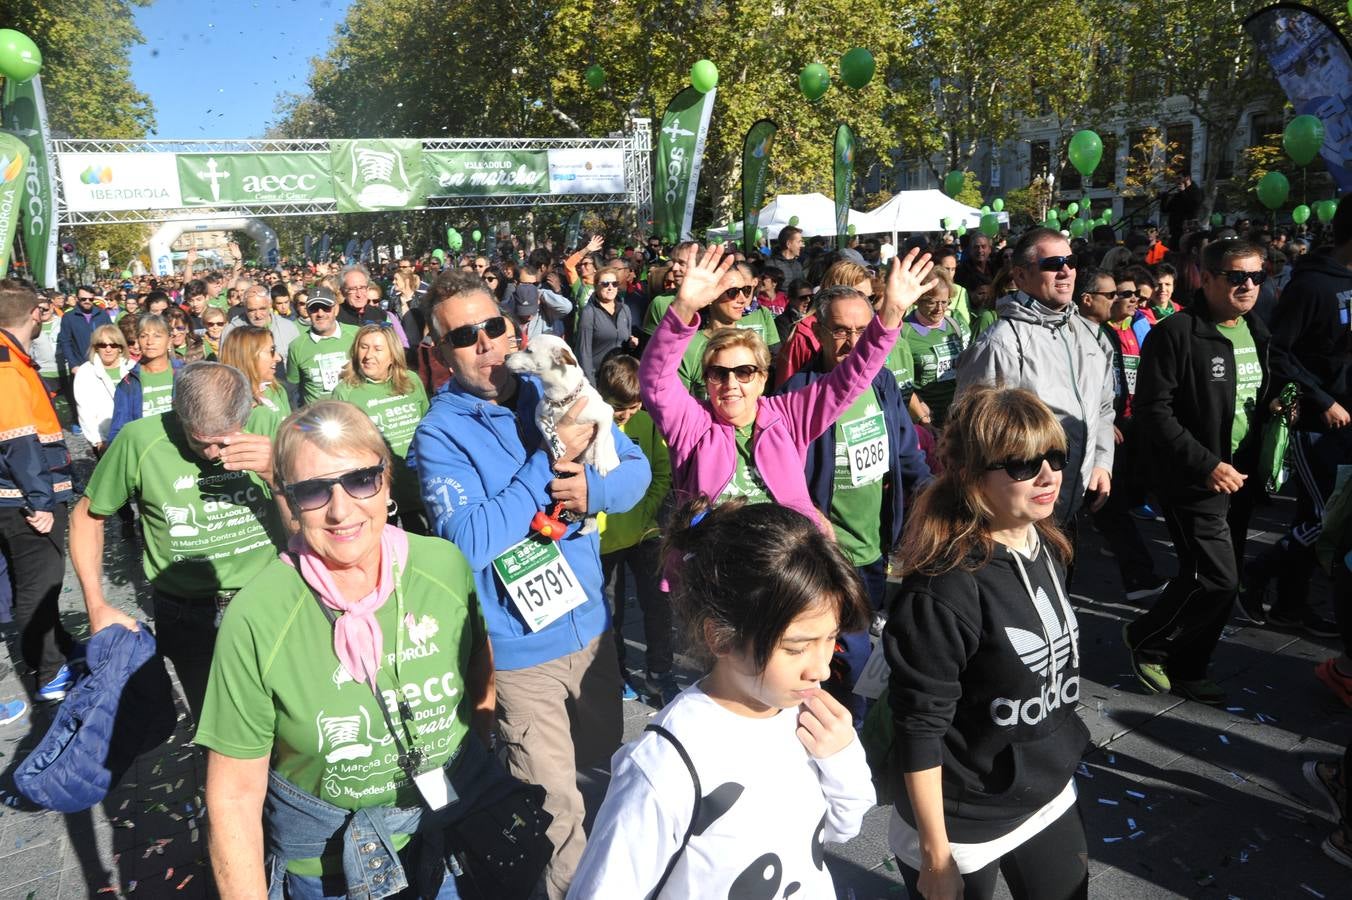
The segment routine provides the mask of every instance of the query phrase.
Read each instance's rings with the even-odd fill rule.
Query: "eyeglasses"
[[[47,304],[43,304],[36,307],[39,312],[44,313],[48,313],[52,311],[51,305]]]
[[[482,277],[485,282],[496,283],[499,281],[498,277],[490,274],[487,274]]]
[[[358,286],[351,286],[343,287],[341,291],[345,294],[352,294],[369,290],[370,285],[362,285]]]
[[[866,327],[856,328],[836,327],[832,327],[827,330],[835,340],[840,341],[849,338],[858,338],[867,330]]]
[[[120,350],[121,346],[115,343],[97,343],[93,345],[96,349],[116,349]]]
[[[223,321],[211,321],[204,323],[204,327],[209,329],[212,328],[220,328],[227,324]]]
[[[734,375],[738,382],[744,384],[748,383],[754,376],[762,371],[758,365],[746,364],[734,367],[729,367],[717,365],[710,365],[705,370],[705,381],[721,383],[728,382]]]
[[[283,486],[284,494],[302,511],[310,511],[324,507],[331,501],[333,487],[339,484],[352,499],[363,500],[373,497],[382,487],[385,464],[381,463],[375,466],[354,470],[332,478],[314,478]]]
[[[610,280],[608,281],[599,281],[597,284],[598,289],[604,288],[617,287],[619,282],[614,280]]]
[[[410,265],[401,265],[403,264],[397,266],[397,269],[402,270],[410,270],[414,267]]]
[[[491,339],[496,339],[502,336],[506,331],[507,324],[504,317],[498,316],[473,324],[465,325],[449,330],[441,340],[453,348],[459,349],[474,345],[478,339],[478,335],[481,330]]]
[[[1091,296],[1100,296],[1110,300],[1115,298],[1117,295],[1115,291],[1085,291],[1084,294]]]
[[[1139,291],[1131,291],[1121,290],[1114,292],[1113,296],[1119,300],[1127,300],[1140,297]]]
[[[1072,255],[1043,257],[1038,260],[1038,267],[1041,272],[1058,272],[1064,267],[1074,270],[1077,266],[1077,259],[1075,255],[1071,254]]]
[[[795,300],[799,301],[808,300],[812,300],[813,294],[811,291],[800,293],[795,296]]]
[[[988,471],[1004,470],[1011,480],[1018,482],[1028,481],[1040,473],[1043,463],[1046,462],[1054,472],[1062,471],[1065,467],[1067,460],[1065,451],[1054,449],[1048,451],[1040,456],[1027,460],[1008,460],[988,466]]]
[[[185,333],[189,330],[186,326],[182,326],[176,325],[177,326],[172,326],[171,331],[174,333]]]
[[[1264,270],[1255,271],[1233,270],[1212,270],[1212,274],[1226,279],[1234,287],[1242,287],[1246,280],[1251,280],[1255,287],[1260,286],[1264,283],[1268,275]]]
[[[728,301],[733,300],[739,296],[746,297],[750,297],[754,290],[754,286],[750,285],[728,288],[721,295],[721,300]]]

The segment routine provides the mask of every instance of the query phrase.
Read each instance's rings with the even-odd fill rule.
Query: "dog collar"
[[[571,407],[579,398],[587,382],[583,381],[567,396],[557,401],[544,397],[545,407],[556,410],[565,410]]]

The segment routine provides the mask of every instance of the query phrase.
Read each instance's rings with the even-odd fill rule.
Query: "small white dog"
[[[531,338],[528,349],[510,354],[506,359],[506,366],[515,373],[536,375],[542,382],[543,394],[536,410],[536,424],[551,445],[557,440],[555,424],[582,398],[586,397],[586,405],[577,419],[577,423],[597,425],[596,437],[578,460],[596,469],[599,475],[606,475],[618,466],[619,461],[611,428],[614,422],[613,410],[587,380],[571,349],[564,340],[553,335],[543,334]],[[596,530],[595,517],[587,517],[579,533],[586,534]]]

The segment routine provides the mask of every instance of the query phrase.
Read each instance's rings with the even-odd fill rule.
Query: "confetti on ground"
[[[883,860],[884,867],[889,871],[895,872],[897,870],[895,865],[890,857],[888,857]]]
[[[1257,695],[1257,691],[1246,687],[1242,690],[1247,693]]]
[[[1227,712],[1236,713],[1244,712],[1246,708],[1242,707],[1227,707],[1226,710]]]
[[[1105,837],[1102,839],[1104,843],[1114,843],[1122,841],[1122,837]]]
[[[1119,805],[1119,801],[1106,798],[1099,798],[1098,801],[1099,804],[1111,806],[1115,806]]]
[[[1127,790],[1125,793],[1129,796],[1138,799],[1145,799],[1146,795],[1143,793],[1131,790]]]
[[[1222,743],[1227,745],[1229,744],[1229,740],[1227,736],[1223,734],[1218,735],[1219,739]]]
[[[194,876],[190,874],[184,878],[183,881],[178,884],[176,888],[177,891],[182,891],[193,878]]]
[[[1137,827],[1135,819],[1129,817],[1127,820],[1128,827],[1130,831],[1135,831]]]
[[[1135,840],[1143,836],[1146,833],[1142,830],[1138,830],[1129,835],[1130,840]]]
[[[165,873],[164,880],[168,881],[172,879],[174,872],[174,867],[169,867]]]
[[[1310,894],[1318,898],[1324,898],[1325,895],[1312,887],[1304,883],[1301,883],[1300,887]]]
[[[1115,765],[1116,761],[1114,754],[1109,754],[1108,761],[1110,765]]]

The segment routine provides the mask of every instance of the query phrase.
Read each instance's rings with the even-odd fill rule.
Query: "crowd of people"
[[[1190,223],[1075,239],[1041,226],[1017,234],[851,239],[842,250],[785,226],[765,253],[654,238],[525,251],[515,240],[490,255],[276,266],[200,270],[192,253],[182,273],[42,292],[0,280],[0,539],[33,702],[56,703],[78,688],[86,647],[63,629],[58,608],[68,547],[93,634],[152,626],[162,655],[172,664],[206,758],[212,870],[221,897],[484,896],[627,897],[831,895],[822,845],[851,839],[876,801],[892,806],[888,840],[912,897],[992,897],[1000,872],[1016,898],[1087,896],[1086,838],[1072,779],[1089,737],[1077,713],[1082,652],[1070,587],[1080,535],[1095,529],[1120,570],[1122,598],[1141,612],[1123,627],[1121,648],[1143,690],[1224,708],[1208,664],[1227,621],[1341,638],[1343,649],[1312,674],[1352,707],[1352,502],[1336,471],[1352,460],[1352,203],[1320,234],[1275,232],[1243,221],[1208,231]],[[586,394],[551,400],[552,375],[516,374],[509,356],[562,337],[552,365],[577,368],[613,411],[614,465],[583,461],[600,429],[583,418]],[[146,622],[110,603],[103,586],[106,518],[143,557]],[[1298,502],[1289,535],[1252,560],[1245,553],[1248,515],[1287,470]],[[1319,763],[1305,776],[1346,812],[1345,767]],[[637,740],[621,747],[625,698],[661,709]],[[1162,516],[1177,567],[1166,576],[1139,528]],[[484,814],[515,822],[511,867],[485,837]],[[578,778],[606,772],[610,787],[590,829]],[[1341,824],[1324,851],[1352,868],[1352,828]],[[641,613],[642,664],[622,629],[630,596]],[[70,450],[82,439],[97,460],[86,484],[77,483]],[[1317,564],[1331,574],[1333,620],[1309,588]],[[891,671],[881,697],[860,682],[876,653]],[[0,723],[21,719],[29,699],[0,705]],[[1271,434],[1286,429],[1290,451],[1273,459]]]

